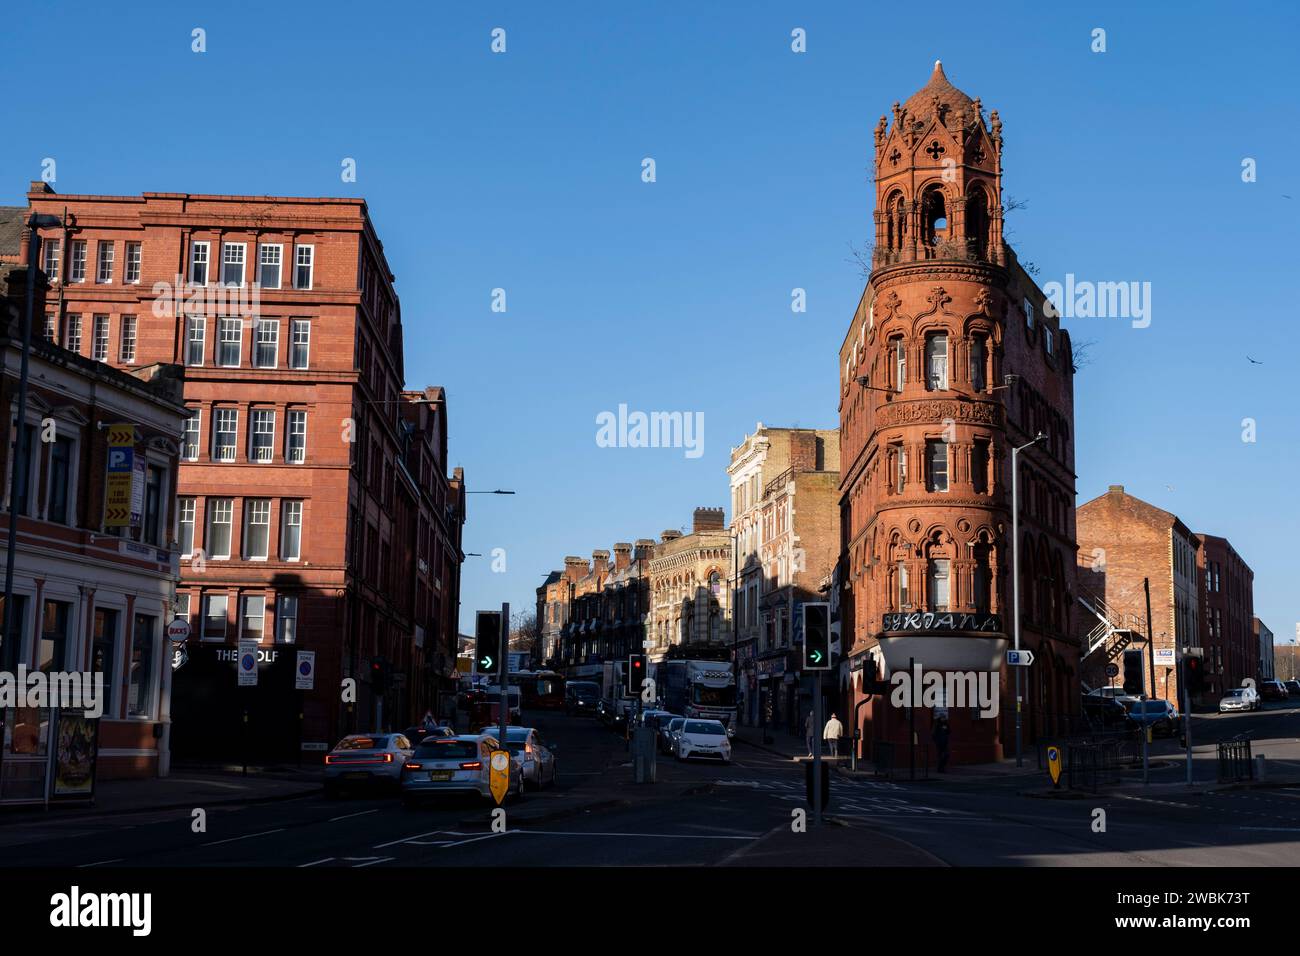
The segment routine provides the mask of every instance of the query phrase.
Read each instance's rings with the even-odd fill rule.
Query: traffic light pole
[[[1186,783],[1189,788],[1192,784],[1192,742],[1190,696],[1187,678],[1186,654],[1180,654],[1179,663],[1180,667],[1179,680],[1183,706],[1184,739],[1186,756]]]
[[[498,743],[502,750],[507,750],[506,738],[509,715],[509,702],[508,689],[509,677],[508,654],[509,616],[509,602],[502,603],[498,669],[498,680],[500,691],[500,730]]]
[[[821,782],[823,717],[822,706],[822,671],[818,669],[815,673],[814,698],[814,716],[813,765],[812,769],[813,785],[814,822],[817,827],[822,824],[822,801]]]

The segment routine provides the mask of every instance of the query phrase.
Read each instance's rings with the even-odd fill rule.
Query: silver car
[[[520,760],[522,767],[522,775],[524,784],[538,790],[554,785],[556,774],[556,763],[554,753],[542,740],[535,728],[511,726],[507,728],[506,741],[507,749]]]
[[[500,748],[494,735],[479,734],[440,738],[426,738],[415,750],[401,770],[401,794],[404,804],[412,805],[432,797],[459,794],[474,794],[491,801],[491,754]],[[516,799],[522,797],[524,784],[521,762],[513,756],[510,761],[508,795],[513,794]]]
[[[350,785],[382,785],[390,787],[398,786],[404,764],[412,752],[412,745],[404,734],[352,734],[344,738],[325,756],[324,785],[326,796],[335,796],[343,788]]]
[[[676,737],[687,720],[682,717],[674,717],[659,728],[659,746],[662,753],[669,754],[674,754]]]

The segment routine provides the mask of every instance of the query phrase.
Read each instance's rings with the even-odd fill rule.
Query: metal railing
[[[1219,782],[1235,782],[1254,779],[1254,766],[1252,757],[1251,740],[1244,734],[1218,743],[1217,748]]]

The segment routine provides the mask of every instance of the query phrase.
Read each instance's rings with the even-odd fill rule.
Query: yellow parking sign
[[[1058,786],[1062,768],[1062,749],[1058,746],[1048,746],[1047,751],[1048,767],[1054,786]]]
[[[509,782],[510,756],[507,750],[495,750],[491,752],[490,763],[490,788],[497,805],[501,804],[509,790]]]

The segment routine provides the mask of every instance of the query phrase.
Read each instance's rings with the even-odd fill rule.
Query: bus
[[[510,675],[511,684],[519,688],[522,695],[522,707],[529,709],[554,710],[564,709],[565,704],[565,677],[558,672],[546,670],[540,671],[521,671]]]

